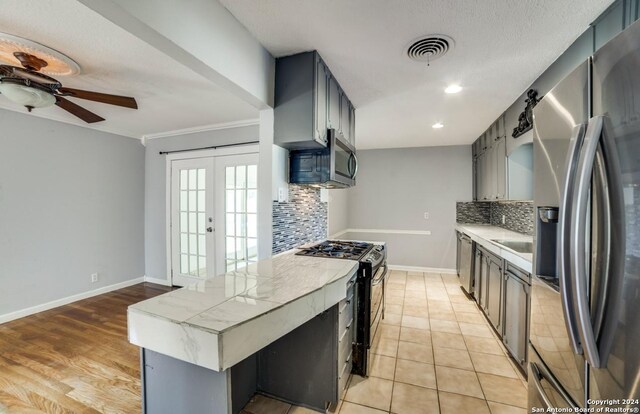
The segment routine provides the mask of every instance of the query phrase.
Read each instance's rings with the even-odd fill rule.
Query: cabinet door
[[[476,178],[477,196],[477,200],[481,201],[485,199],[485,185],[484,181],[485,173],[485,154],[481,153],[478,157],[476,163]]]
[[[498,119],[496,123],[497,123],[497,137],[506,137],[505,121],[505,117],[503,113]]]
[[[486,300],[487,296],[486,291],[486,276],[484,256],[481,250],[477,249],[476,251],[474,267],[475,286],[474,293],[476,296],[476,300],[479,305],[482,309],[486,310]]]
[[[474,157],[472,163],[472,196],[474,201],[478,201],[478,166],[477,159],[478,158]]]
[[[496,184],[497,188],[496,195],[497,199],[503,200],[507,198],[506,190],[507,188],[507,175],[506,166],[507,162],[506,155],[506,137],[501,137],[495,144],[496,173]]]
[[[328,92],[328,118],[327,127],[334,130],[339,131],[340,127],[340,117],[341,113],[340,108],[340,102],[341,98],[340,93],[340,88],[338,84],[336,79],[332,76],[329,77]]]
[[[501,317],[502,305],[502,263],[490,256],[487,256],[487,274],[488,294],[487,315],[490,321],[500,334],[502,331]]]
[[[513,274],[507,271],[504,278],[505,286],[504,330],[503,341],[506,347],[514,358],[521,366],[525,367],[528,335],[529,294],[529,285]]]
[[[344,91],[340,90],[340,131],[345,139],[349,142],[351,142],[350,131],[349,122],[350,124],[350,103],[347,96]]]
[[[329,73],[327,68],[319,57],[316,55],[315,87],[314,118],[314,139],[322,144],[326,144],[328,139],[327,134],[327,130],[328,88],[328,83]]]
[[[352,145],[355,147],[356,142],[355,135],[355,108],[350,102],[350,121],[349,125],[351,141]]]
[[[497,199],[498,186],[497,183],[497,166],[498,162],[497,157],[497,142],[492,140],[490,149],[489,150],[487,174],[487,181],[488,185],[487,190],[488,200],[493,200]]]

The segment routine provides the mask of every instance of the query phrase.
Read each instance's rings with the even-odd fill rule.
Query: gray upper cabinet
[[[349,142],[351,142],[351,130],[350,125],[351,105],[348,98],[346,94],[341,89],[340,94],[340,128],[339,130],[343,137]]]
[[[330,71],[320,56],[317,52],[306,52],[300,54],[278,58],[276,62],[274,109],[274,143],[288,149],[309,149],[326,147],[328,138],[328,122],[335,118],[330,118],[329,109],[330,90],[329,85],[331,77]],[[336,118],[339,124],[339,96],[337,103],[338,112]],[[334,80],[335,87],[340,88]]]
[[[315,129],[314,133],[316,141],[326,144],[328,139],[327,124],[327,116],[328,102],[327,98],[329,74],[328,68],[316,53],[315,62],[316,66],[315,81],[315,102],[314,121]]]
[[[350,103],[349,102],[350,110],[349,126],[350,134],[350,140],[351,144],[355,147],[356,143],[355,136],[355,121],[356,123],[355,116],[356,118],[355,107]]]
[[[341,98],[341,90],[339,85],[337,81],[334,76],[329,76],[328,93],[328,114],[327,127],[334,130],[339,131],[340,129],[340,122],[341,112],[340,108]]]
[[[489,200],[502,200],[507,198],[507,173],[506,142],[504,117],[502,116],[473,144],[474,162],[474,200],[478,201]]]
[[[507,168],[506,145],[506,137],[502,135],[494,144],[494,149],[496,165],[496,199],[501,200],[506,199],[507,187]]]

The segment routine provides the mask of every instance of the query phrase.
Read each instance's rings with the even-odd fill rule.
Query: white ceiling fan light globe
[[[56,99],[52,94],[39,89],[23,85],[12,83],[4,83],[0,80],[0,93],[13,102],[26,107],[37,108],[42,108],[51,106],[55,104]]]

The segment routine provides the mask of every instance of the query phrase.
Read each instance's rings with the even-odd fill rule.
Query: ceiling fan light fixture
[[[444,127],[444,124],[441,122],[437,122],[431,126],[433,127],[431,128],[436,129],[440,129]]]
[[[47,65],[40,70],[40,72],[50,76],[70,76],[79,74],[81,70],[79,65],[69,57],[53,49],[39,43],[17,36],[0,32],[0,61],[15,66],[21,66],[21,62],[13,55],[17,52],[32,55],[47,62]]]
[[[13,102],[28,108],[42,108],[49,107],[55,104],[56,98],[51,93],[32,87],[16,83],[4,82],[0,81],[0,93]]]
[[[445,88],[445,93],[450,94],[455,94],[460,92],[461,90],[462,92],[462,88],[460,85],[456,84],[451,84]]]

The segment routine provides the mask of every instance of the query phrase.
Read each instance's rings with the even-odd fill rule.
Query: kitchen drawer
[[[349,353],[347,359],[339,361],[339,366],[338,389],[339,397],[341,398],[352,370],[352,353]]]
[[[353,312],[354,304],[354,295],[352,290],[351,294],[347,296],[347,298],[339,303],[339,326],[338,331],[341,335],[347,325],[353,318],[354,310]]]
[[[352,318],[348,323],[344,330],[338,331],[340,332],[338,346],[338,355],[340,360],[346,360],[347,355],[349,354],[352,348],[353,344],[353,329],[354,327]]]

